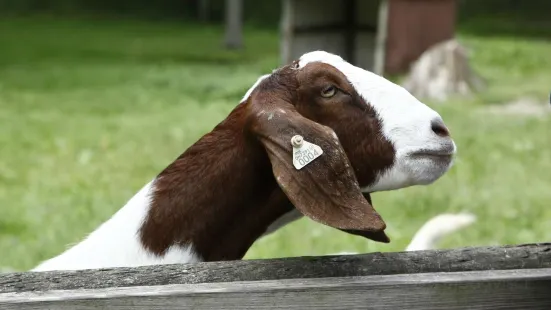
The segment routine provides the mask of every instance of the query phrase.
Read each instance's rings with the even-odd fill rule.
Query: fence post
[[[224,44],[226,48],[231,49],[238,49],[243,46],[242,21],[243,4],[242,0],[225,0],[225,20],[226,20]]]

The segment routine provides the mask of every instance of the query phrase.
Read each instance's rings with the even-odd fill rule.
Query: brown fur
[[[385,224],[372,207],[369,195],[360,193],[360,188],[372,184],[378,175],[393,164],[394,150],[391,144],[382,137],[380,121],[374,111],[355,91],[341,72],[329,65],[318,63],[310,64],[299,70],[295,70],[296,63],[280,69],[259,84],[247,101],[237,106],[221,123],[191,146],[155,179],[151,208],[140,230],[141,241],[146,248],[158,255],[163,255],[171,245],[191,245],[204,261],[240,259],[272,222],[295,207],[304,214],[319,222],[353,234],[384,242],[390,242],[384,232]],[[305,140],[320,145],[325,153],[298,172],[292,165],[292,149],[289,138],[300,133]],[[340,89],[332,98],[321,97],[320,93],[327,85],[334,85]],[[338,142],[332,135],[333,130],[338,135]]]

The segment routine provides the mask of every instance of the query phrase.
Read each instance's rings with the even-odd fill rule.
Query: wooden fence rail
[[[375,253],[345,256],[303,257],[278,259],[223,262],[75,271],[32,273],[13,273],[0,275],[0,309],[252,309],[486,309],[551,309],[551,243],[500,247],[485,247],[430,251],[386,253]]]

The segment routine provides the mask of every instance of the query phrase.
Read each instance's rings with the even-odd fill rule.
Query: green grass
[[[247,29],[245,52],[225,51],[220,48],[222,33],[219,27],[133,21],[92,20],[18,19],[0,20],[0,265],[24,270],[62,251],[67,245],[78,241],[117,210],[143,185],[197,139],[224,118],[258,76],[271,70],[278,65],[277,33]],[[473,51],[473,67],[488,80],[489,89],[475,98],[451,101],[445,104],[430,104],[443,115],[459,147],[457,162],[450,172],[433,185],[374,194],[374,203],[387,222],[392,243],[387,245],[374,243],[303,219],[256,243],[246,258],[264,258],[306,255],[321,255],[341,251],[402,251],[415,231],[428,219],[441,212],[468,211],[475,213],[480,220],[473,226],[442,241],[441,247],[507,244],[551,240],[551,190],[551,120],[547,117],[490,115],[483,113],[484,106],[527,95],[536,96],[544,103],[551,86],[551,42],[535,37],[528,39],[507,35],[477,35],[470,24],[459,36]]]

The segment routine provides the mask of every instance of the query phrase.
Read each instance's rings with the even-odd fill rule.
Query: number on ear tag
[[[291,143],[293,147],[293,164],[296,169],[299,170],[304,167],[317,158],[323,154],[323,150],[319,146],[306,141],[300,135],[296,135],[291,138]]]

